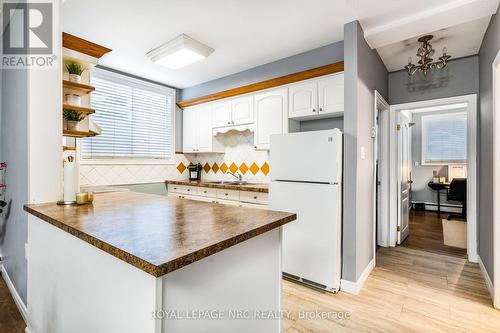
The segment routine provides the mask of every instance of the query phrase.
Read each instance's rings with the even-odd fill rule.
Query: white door
[[[215,128],[220,127],[231,126],[231,101],[221,101],[223,102],[214,103],[212,106],[212,127]]]
[[[319,114],[335,114],[342,115],[344,110],[344,74],[340,73],[335,75],[324,78],[318,80],[319,106]]]
[[[287,130],[284,125],[284,120],[286,120],[287,102],[287,89],[278,89],[255,95],[255,107],[256,123],[255,144],[257,148],[264,149],[269,148],[270,138],[271,134],[281,134],[286,132]]]
[[[401,244],[409,234],[410,195],[411,181],[410,176],[411,162],[410,145],[411,139],[410,118],[401,112],[398,113],[399,120],[398,125],[399,125],[398,136],[398,163],[400,191],[399,192],[399,208],[398,231],[398,244]]]
[[[196,151],[203,152],[210,152],[212,145],[212,133],[211,112],[210,107],[204,106],[206,107],[201,107],[197,109],[197,144]]]
[[[295,84],[289,87],[289,118],[312,116],[318,114],[318,104],[317,100],[318,96],[318,87],[316,81],[309,81],[303,83]]]
[[[195,152],[196,147],[197,135],[197,110],[196,106],[191,108],[185,108],[183,111],[183,152],[186,153]]]
[[[232,125],[240,125],[253,123],[254,119],[254,96],[244,96],[246,97],[236,98],[231,100],[232,116]]]
[[[341,258],[341,214],[340,185],[271,181],[269,191],[269,205],[271,209],[276,210],[292,212],[297,214],[297,220],[284,226],[282,237],[282,259],[284,272],[322,285],[329,289],[338,289],[340,280]]]

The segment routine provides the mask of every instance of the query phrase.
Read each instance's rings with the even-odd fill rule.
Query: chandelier
[[[440,69],[445,67],[447,63],[451,56],[447,55],[447,50],[445,46],[443,49],[443,55],[439,57],[439,61],[433,62],[432,56],[434,55],[435,51],[429,41],[433,38],[433,35],[428,35],[421,37],[417,40],[422,44],[417,51],[416,55],[420,58],[417,65],[412,64],[412,58],[409,56],[408,63],[404,68],[410,76],[415,74],[417,71],[421,71],[425,76],[430,69],[436,68]]]

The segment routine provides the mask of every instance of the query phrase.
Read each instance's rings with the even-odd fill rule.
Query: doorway
[[[378,156],[378,175],[386,170],[389,176],[388,207],[388,223],[379,220],[377,231],[377,245],[382,246],[394,246],[404,244],[412,237],[412,224],[416,233],[415,223],[424,228],[420,232],[424,235],[430,231],[425,229],[426,223],[432,223],[432,230],[436,231],[433,237],[439,240],[440,233],[444,234],[449,226],[448,214],[458,214],[449,219],[458,223],[451,226],[452,233],[446,235],[458,235],[464,246],[463,255],[473,262],[477,262],[476,213],[476,95],[461,96],[402,104],[391,106],[388,113],[389,119],[386,129],[388,136],[387,142],[389,159],[385,162]],[[462,180],[463,204],[450,194],[450,176],[454,183],[454,190]],[[447,237],[450,244],[455,245],[453,237]],[[439,189],[439,195],[432,186],[433,182]],[[379,193],[377,201],[383,200],[383,194]],[[455,147],[460,147],[461,139],[463,144],[462,151]],[[376,140],[383,140],[380,134]],[[426,198],[418,197],[424,193]],[[437,202],[438,195],[442,202]],[[451,251],[457,253],[461,251]]]

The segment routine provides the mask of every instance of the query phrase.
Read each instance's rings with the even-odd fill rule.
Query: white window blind
[[[97,111],[92,116],[92,120],[102,128],[102,134],[94,137],[82,139],[82,159],[157,159],[170,160],[174,154],[173,141],[173,119],[175,90],[100,69],[94,69],[92,73],[92,84],[95,88],[92,97],[92,107]]]
[[[466,163],[467,157],[467,113],[463,112],[457,113],[450,113],[435,115],[422,116],[422,164],[443,164]]]

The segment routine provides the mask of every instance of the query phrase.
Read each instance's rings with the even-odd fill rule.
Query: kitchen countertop
[[[200,181],[178,180],[168,180],[164,182],[168,185],[168,184],[172,184],[190,186],[206,187],[213,188],[227,189],[245,191],[268,193],[268,184],[260,183],[262,184],[253,184],[237,185],[226,183],[223,184],[206,181]]]
[[[296,214],[210,203],[192,200],[185,200],[163,196],[131,192],[95,193],[94,203],[90,205],[74,206],[59,206],[55,203],[35,204],[28,204],[23,207],[25,211],[156,277],[166,274],[249,239],[279,227],[296,219]]]

